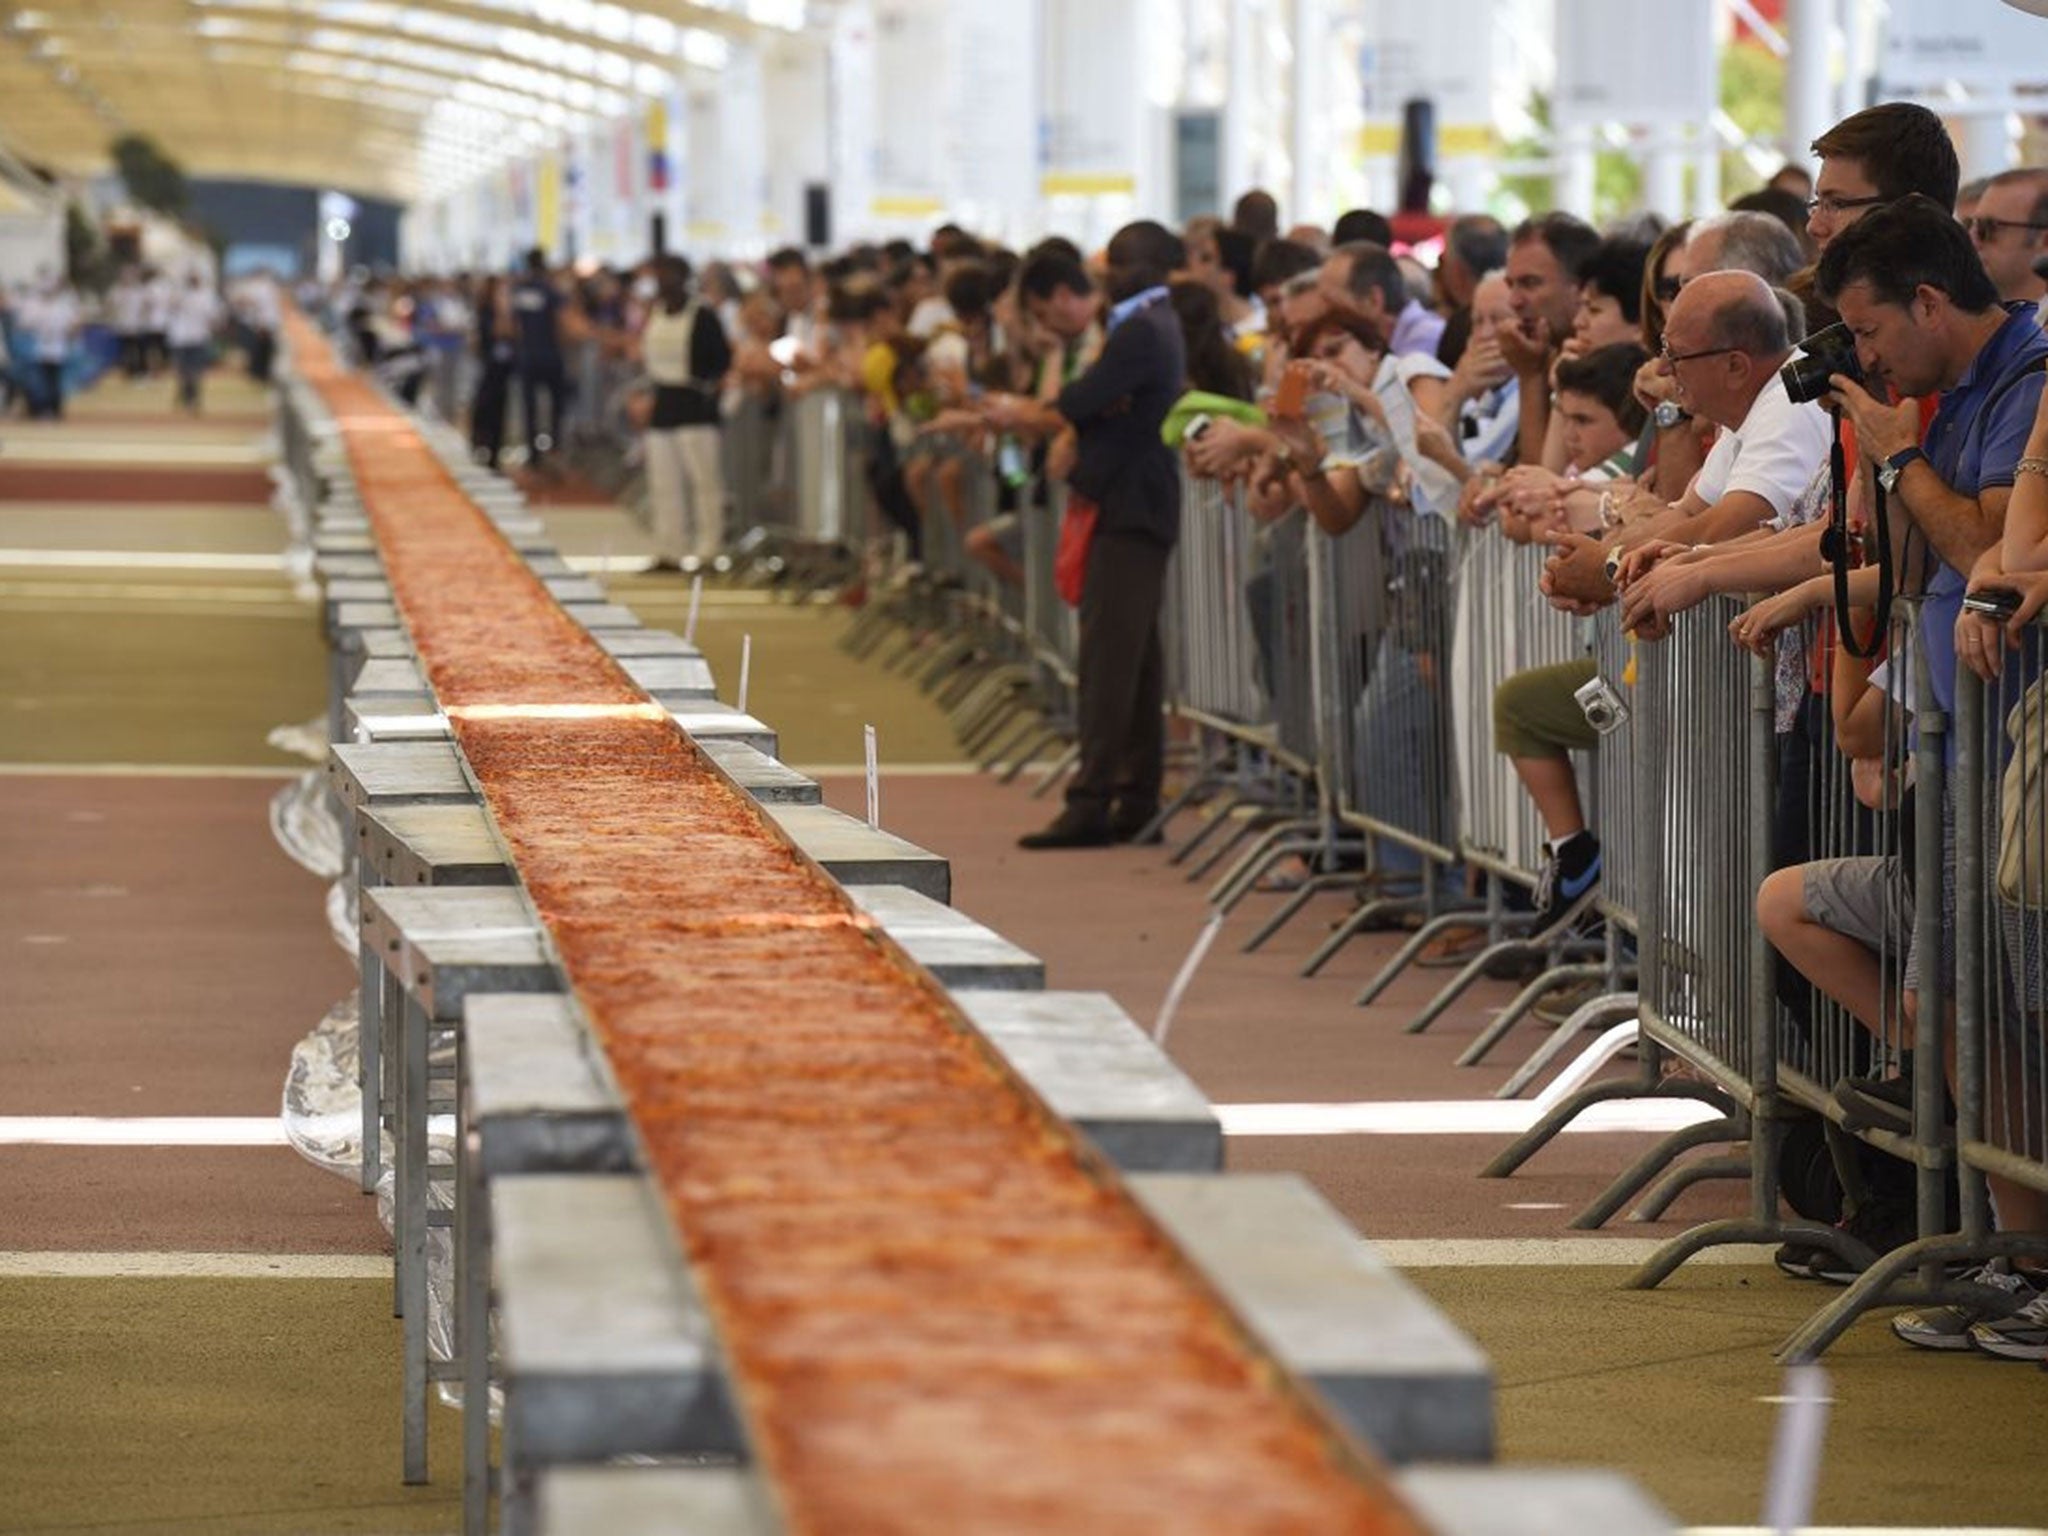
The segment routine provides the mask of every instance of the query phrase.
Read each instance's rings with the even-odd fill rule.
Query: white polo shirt
[[[1710,507],[1734,491],[1747,491],[1764,499],[1778,518],[1785,518],[1828,455],[1832,434],[1828,416],[1816,402],[1794,404],[1788,398],[1781,378],[1774,372],[1737,429],[1722,431],[1694,479],[1692,490]]]

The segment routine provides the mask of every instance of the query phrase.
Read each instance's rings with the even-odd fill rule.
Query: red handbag
[[[1056,591],[1069,606],[1078,608],[1082,600],[1089,552],[1095,532],[1100,508],[1091,500],[1069,490],[1055,554],[1054,576]]]

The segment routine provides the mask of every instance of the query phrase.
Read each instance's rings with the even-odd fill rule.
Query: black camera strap
[[[1872,659],[1881,651],[1886,636],[1893,593],[1893,553],[1890,535],[1887,496],[1881,481],[1873,480],[1875,557],[1879,574],[1874,623],[1866,639],[1859,640],[1855,632],[1849,590],[1849,573],[1854,567],[1855,546],[1848,523],[1848,471],[1842,433],[1842,410],[1838,404],[1831,408],[1833,432],[1830,454],[1830,523],[1824,546],[1832,568],[1838,641],[1854,658]]]

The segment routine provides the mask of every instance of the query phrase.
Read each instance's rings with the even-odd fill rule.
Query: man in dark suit
[[[1181,484],[1176,456],[1160,439],[1161,424],[1186,385],[1185,347],[1175,311],[1167,301],[1167,276],[1184,263],[1180,239],[1160,224],[1145,220],[1120,229],[1108,245],[1106,340],[1094,364],[1068,384],[1050,405],[1016,396],[991,396],[982,412],[997,427],[1055,437],[1072,432],[1071,492],[1099,509],[1082,585],[1077,673],[1080,762],[1067,790],[1065,809],[1051,825],[1020,840],[1022,848],[1088,847],[1133,840],[1146,831],[1158,811],[1164,752],[1164,658],[1159,630],[1168,561],[1179,531]],[[1037,321],[1064,338],[1079,335],[1093,319],[1092,286],[1078,262],[1055,250],[1033,254],[1019,274],[1022,302]]]

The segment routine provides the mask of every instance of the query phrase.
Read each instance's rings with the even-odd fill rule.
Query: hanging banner
[[[1652,6],[1637,0],[1572,0],[1556,9],[1557,78],[1552,118],[1555,125],[1707,123],[1718,109],[1718,51],[1715,34],[1715,0],[1659,0]]]
[[[646,126],[648,189],[655,193],[665,192],[670,184],[670,168],[668,151],[669,125],[666,103],[658,98],[649,103],[646,115]]]
[[[1495,5],[1489,0],[1434,0],[1423,6],[1408,0],[1362,0],[1359,19],[1362,38],[1357,61],[1363,124],[1360,152],[1370,155],[1391,155],[1397,151],[1405,106],[1411,99],[1434,103],[1439,152],[1445,156],[1484,153],[1493,149],[1492,55]]]
[[[561,232],[561,204],[560,169],[558,153],[551,150],[542,153],[537,166],[536,189],[536,244],[551,254],[558,249]]]
[[[630,205],[634,197],[636,184],[634,132],[630,118],[622,118],[615,124],[613,142],[614,182],[615,195],[621,203]]]
[[[2002,5],[1957,5],[1954,0],[1891,0],[1886,18],[1882,59],[1883,92],[1887,95],[1931,94],[1945,90],[1951,81],[1978,92],[2006,92],[2022,86],[2048,85],[2048,21]]]
[[[1045,74],[1041,98],[1044,104],[1041,185],[1043,195],[1136,195],[1146,101],[1141,90],[1140,7],[1130,4],[1103,4],[1098,0],[1046,0],[1043,7]]]
[[[952,10],[953,50],[947,77],[952,87],[951,117],[957,127],[947,203],[965,223],[986,233],[1021,238],[1036,221],[1039,171],[1037,135],[1039,42],[1037,8],[1014,0],[956,0]]]
[[[879,0],[874,9],[874,184],[871,210],[877,217],[914,219],[939,215],[945,210],[947,133],[934,127],[947,116],[940,108],[951,74],[947,32],[948,14],[944,0]]]

